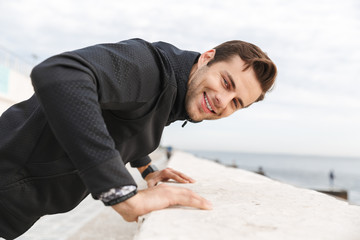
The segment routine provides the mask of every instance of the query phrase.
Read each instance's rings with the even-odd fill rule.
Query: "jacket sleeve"
[[[145,156],[145,157],[135,160],[137,161],[133,161],[129,164],[131,164],[131,167],[135,168],[142,167],[147,165],[151,162],[151,158],[149,156]]]
[[[113,140],[108,131],[101,113],[101,108],[99,102],[98,83],[95,76],[88,66],[79,58],[74,55],[68,54],[63,54],[48,59],[33,69],[31,76],[36,95],[38,98],[50,125],[57,139],[64,149],[77,169],[89,191],[95,199],[101,193],[109,190],[114,187],[120,187],[128,185],[137,185],[132,177],[126,169],[119,153],[115,148]]]

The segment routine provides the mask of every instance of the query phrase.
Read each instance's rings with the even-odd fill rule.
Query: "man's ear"
[[[209,50],[201,54],[198,61],[198,67],[200,67],[205,65],[214,58],[216,51],[215,49],[210,49],[212,50]]]

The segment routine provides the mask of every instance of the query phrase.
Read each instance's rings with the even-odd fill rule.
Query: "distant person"
[[[238,167],[236,161],[237,160],[232,160],[232,164],[230,164],[230,167],[235,168],[237,168]]]
[[[173,147],[169,146],[166,148],[166,153],[168,161],[171,157],[172,153],[172,148]]]
[[[329,179],[330,187],[333,188],[334,186],[335,175],[333,170],[330,170],[329,175]]]
[[[257,174],[264,175],[265,177],[265,173],[262,167],[263,166],[259,166],[258,170],[256,172]]]
[[[79,204],[88,194],[114,209],[127,221],[135,221],[141,215],[173,205],[181,205],[203,209],[211,209],[211,203],[190,190],[165,184],[155,185],[160,181],[171,179],[181,183],[194,183],[193,179],[172,169],[157,171],[151,165],[151,160],[148,155],[158,147],[164,127],[178,120],[194,122],[224,118],[261,100],[274,83],[277,71],[275,65],[263,51],[255,45],[241,41],[229,41],[203,53],[181,50],[170,44],[163,42],[152,43],[139,39],[132,39],[117,43],[101,44],[65,53],[49,58],[34,68],[30,76],[36,93],[30,99],[13,106],[3,113],[0,120],[0,237],[8,239],[16,238],[29,229],[41,216],[69,211]],[[136,183],[124,166],[128,163],[139,170],[148,185],[147,189],[138,191]]]

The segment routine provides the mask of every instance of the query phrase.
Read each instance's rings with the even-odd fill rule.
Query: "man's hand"
[[[176,181],[180,183],[193,183],[196,181],[195,180],[184,174],[180,172],[174,170],[170,168],[166,168],[166,169],[159,171],[158,171],[151,173],[148,174],[145,179],[149,188],[154,186],[159,182],[163,181],[167,181],[171,179]]]
[[[205,210],[209,210],[213,208],[210,202],[192,191],[188,189],[179,187],[171,186],[164,184],[160,184],[160,185],[143,190],[141,190],[134,196],[125,201],[118,204],[112,206],[114,210],[118,212],[126,221],[137,221],[138,217],[153,211],[162,209],[166,208],[170,206],[179,205],[197,208]]]

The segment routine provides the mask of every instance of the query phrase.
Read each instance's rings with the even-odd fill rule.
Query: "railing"
[[[0,45],[0,65],[4,66],[15,71],[25,75],[28,76],[32,68],[32,64],[31,64],[20,58],[20,57],[8,50],[4,47]]]

